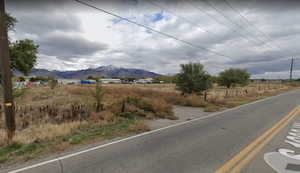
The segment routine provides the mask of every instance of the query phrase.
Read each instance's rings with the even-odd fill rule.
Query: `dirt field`
[[[104,94],[102,104],[102,111],[96,112],[95,98],[92,96],[95,92],[95,86],[61,86],[52,90],[47,87],[39,87],[29,88],[19,92],[16,99],[16,111],[17,131],[13,143],[7,145],[4,126],[4,120],[3,115],[0,121],[0,165],[22,161],[37,157],[41,152],[45,154],[55,152],[60,152],[76,145],[90,143],[101,140],[110,139],[114,137],[138,133],[150,130],[145,121],[149,122],[154,119],[166,119],[175,120],[173,109],[174,105],[201,107],[207,112],[212,112],[221,110],[250,102],[259,99],[295,89],[297,86],[278,84],[252,84],[245,87],[239,87],[231,89],[222,88],[217,86],[207,92],[207,97],[195,95],[183,95],[179,92],[175,90],[175,85],[171,84],[149,84],[145,85],[141,84],[112,84],[108,85],[103,85]]]

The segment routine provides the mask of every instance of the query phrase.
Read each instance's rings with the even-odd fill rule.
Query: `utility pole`
[[[293,69],[294,59],[293,57],[291,61],[290,72],[290,81],[292,81]]]
[[[0,53],[1,65],[2,83],[4,94],[4,100],[3,104],[5,115],[5,120],[7,131],[8,142],[10,142],[12,139],[14,135],[16,127],[15,122],[15,118],[14,107],[12,91],[12,74],[10,66],[9,50],[8,43],[7,29],[5,7],[5,0],[0,0]]]

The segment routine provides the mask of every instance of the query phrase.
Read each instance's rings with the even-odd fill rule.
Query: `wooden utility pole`
[[[15,124],[15,120],[14,107],[12,91],[12,74],[10,66],[9,50],[8,43],[7,29],[5,7],[5,0],[0,0],[0,51],[2,82],[3,89],[4,93],[4,101],[3,105],[5,114],[5,122],[6,124],[8,141],[10,142],[12,139],[14,135],[16,127]]]
[[[290,72],[290,82],[292,80],[293,70],[294,59],[293,57],[291,61]]]

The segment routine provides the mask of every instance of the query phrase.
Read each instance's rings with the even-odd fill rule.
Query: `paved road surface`
[[[209,118],[190,122],[182,125],[166,129],[114,144],[102,148],[50,163],[20,172],[25,173],[37,173],[41,172],[46,173],[58,173],[62,172],[67,173],[162,173],[208,173],[213,172],[261,134],[268,129],[292,110],[292,109],[300,104],[300,89],[260,102],[240,107],[240,108],[224,112]]]

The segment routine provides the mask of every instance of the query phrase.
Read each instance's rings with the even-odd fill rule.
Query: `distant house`
[[[144,79],[139,79],[135,81],[135,83],[144,84],[149,84],[153,83],[153,78],[148,78]]]
[[[76,79],[59,79],[58,82],[59,84],[64,85],[78,85],[82,82],[80,80]]]
[[[48,82],[44,81],[41,81],[40,84],[40,86],[48,86]]]
[[[81,85],[85,85],[96,84],[96,81],[92,80],[81,80],[80,83]]]
[[[122,82],[121,79],[100,79],[101,83],[106,84],[120,84]]]
[[[13,88],[26,88],[27,84],[24,80],[23,82],[15,82]]]
[[[27,83],[27,87],[31,88],[32,87],[36,87],[41,85],[41,82],[39,81],[35,81],[37,82],[29,82]]]

